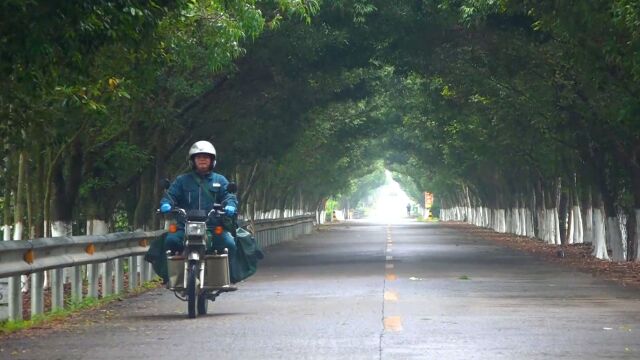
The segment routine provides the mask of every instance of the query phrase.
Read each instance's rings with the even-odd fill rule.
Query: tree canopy
[[[385,167],[395,172],[417,201],[423,191],[433,192],[444,208],[460,205],[499,208],[558,208],[564,203],[603,206],[608,216],[628,215],[629,240],[633,238],[634,210],[640,208],[640,31],[640,4],[630,0],[575,2],[512,0],[448,0],[430,1],[334,0],[210,1],[144,2],[125,0],[75,3],[42,1],[4,1],[2,11],[10,17],[0,25],[1,82],[0,99],[0,131],[5,153],[1,179],[5,187],[5,210],[18,185],[30,189],[31,222],[37,227],[43,219],[60,220],[94,217],[109,219],[118,211],[127,213],[132,227],[153,226],[153,210],[159,196],[158,181],[184,170],[186,149],[195,140],[210,139],[219,150],[219,171],[238,183],[246,216],[278,209],[317,210],[332,194],[359,200],[376,181],[364,177]],[[18,154],[22,154],[34,181],[17,185]]]

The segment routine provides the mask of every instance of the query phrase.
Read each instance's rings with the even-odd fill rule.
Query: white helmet
[[[212,170],[216,163],[216,151],[214,147],[210,142],[206,141],[196,141],[190,148],[188,158],[189,162],[192,167],[194,166],[193,159],[194,155],[199,154],[210,154],[212,162],[211,165]]]

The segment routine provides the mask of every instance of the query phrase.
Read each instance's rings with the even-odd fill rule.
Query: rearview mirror
[[[166,178],[164,179],[160,182],[162,186],[165,190],[169,188],[171,184],[170,180]]]

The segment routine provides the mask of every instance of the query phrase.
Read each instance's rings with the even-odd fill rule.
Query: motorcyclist
[[[190,148],[188,158],[191,168],[190,172],[180,175],[176,179],[171,185],[160,202],[160,212],[167,213],[175,206],[188,210],[197,209],[209,212],[215,203],[221,204],[224,208],[225,214],[230,217],[234,216],[237,211],[237,199],[235,195],[227,191],[228,181],[223,175],[213,172],[216,162],[216,151],[213,145],[207,141],[197,141]],[[220,235],[215,235],[210,231],[213,249],[221,252],[228,248],[230,273],[234,279],[236,248],[236,243],[228,228]],[[181,253],[184,248],[184,223],[180,222],[176,232],[167,234],[165,241],[165,248],[174,253]],[[208,224],[210,228],[219,224]]]

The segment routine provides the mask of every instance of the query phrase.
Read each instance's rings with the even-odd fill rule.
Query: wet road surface
[[[113,304],[70,321],[63,329],[39,331],[33,338],[18,334],[0,339],[0,359],[365,359],[640,359],[640,291],[626,288],[511,250],[434,223],[369,224],[362,222],[334,227],[268,249],[256,275],[240,285],[240,291],[222,295],[209,306],[209,314],[193,320],[186,318],[186,305],[167,290],[159,289]]]

